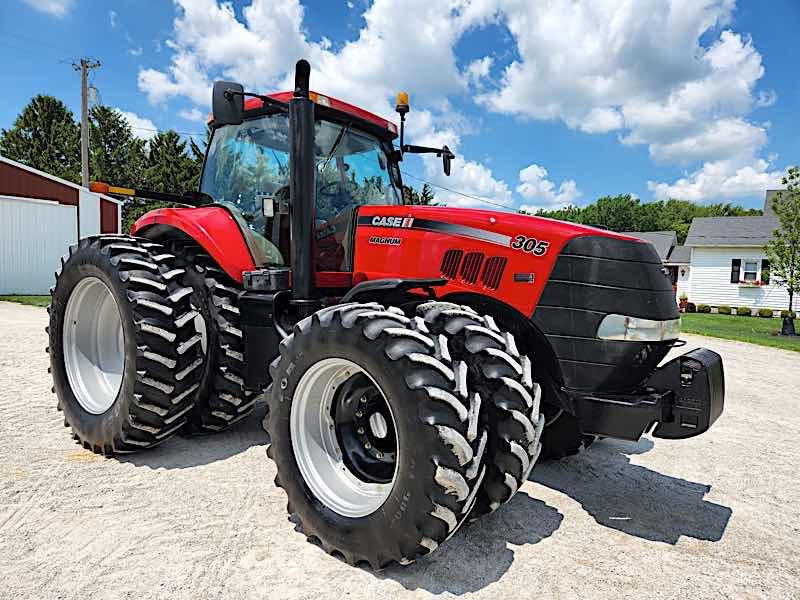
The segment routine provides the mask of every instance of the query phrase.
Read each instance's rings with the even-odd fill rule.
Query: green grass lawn
[[[0,301],[5,301],[14,302],[27,305],[41,307],[47,307],[50,303],[50,295],[9,295],[7,296],[0,296]]]
[[[792,337],[773,335],[780,332],[782,322],[781,318],[767,318],[712,314],[686,313],[682,315],[681,331],[683,332],[734,340],[800,352],[800,336]],[[796,320],[796,327],[800,328],[800,320]]]

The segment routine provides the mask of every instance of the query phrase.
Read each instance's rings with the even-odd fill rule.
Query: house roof
[[[27,172],[39,177],[55,182],[60,185],[88,193],[98,196],[104,200],[120,205],[125,201],[103,194],[94,192],[80,185],[42,171],[0,155],[0,162],[4,163],[13,167]]]
[[[690,264],[691,252],[691,248],[684,245],[675,246],[665,262],[672,265],[677,265]]]
[[[653,232],[622,232],[623,234],[642,239],[651,243],[655,248],[662,261],[665,261],[670,254],[671,249],[677,245],[677,235],[675,231],[655,231]]]
[[[779,227],[779,221],[776,217],[763,216],[759,217],[694,217],[685,242],[685,246],[762,246],[772,239],[774,230]]]

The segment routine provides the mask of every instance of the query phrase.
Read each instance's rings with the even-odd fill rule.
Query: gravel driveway
[[[44,353],[46,310],[0,302],[0,598],[281,598],[416,598],[430,595],[521,598],[800,598],[800,485],[798,481],[800,418],[798,355],[787,351],[687,335],[690,346],[705,345],[724,356],[728,391],[725,412],[710,432],[693,440],[624,442],[603,440],[579,457],[537,467],[519,494],[504,509],[462,530],[431,558],[406,568],[394,567],[377,574],[348,566],[306,541],[287,517],[285,493],[272,484],[275,468],[265,455],[265,435],[260,428],[263,404],[249,420],[229,433],[198,439],[174,438],[156,449],[120,459],[104,459],[75,446],[56,409]]]

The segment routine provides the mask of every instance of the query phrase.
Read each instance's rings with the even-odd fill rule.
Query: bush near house
[[[709,305],[705,304],[701,304],[697,305],[697,312],[709,314],[711,312],[711,308]]]
[[[752,311],[750,307],[742,306],[736,308],[736,314],[740,316],[750,316],[752,315]]]
[[[772,309],[766,308],[762,308],[758,310],[758,316],[762,318],[772,318],[774,313]]]
[[[686,305],[685,309],[687,313],[696,313],[697,311],[696,306],[693,302],[688,302]]]
[[[720,314],[729,315],[733,312],[732,311],[731,307],[727,305],[722,305],[718,307],[718,313]]]
[[[791,317],[792,319],[796,318],[796,314],[795,311],[783,310],[780,311],[781,318],[786,318]]]

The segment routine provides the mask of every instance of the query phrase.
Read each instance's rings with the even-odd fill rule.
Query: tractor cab
[[[397,133],[393,124],[363,110],[354,115],[347,104],[311,92],[316,108],[313,129],[314,199],[314,232],[311,239],[316,271],[352,271],[352,233],[357,207],[364,205],[396,205],[402,203],[402,185],[392,142]],[[208,148],[200,186],[201,192],[230,210],[243,232],[257,267],[282,266],[290,263],[290,120],[285,112],[256,98],[245,103],[242,123],[231,123],[215,127]],[[287,94],[276,94],[269,97],[280,102]]]

